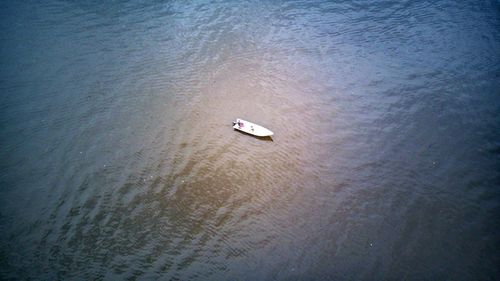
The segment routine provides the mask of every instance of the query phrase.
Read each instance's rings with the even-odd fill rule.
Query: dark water
[[[496,280],[500,279],[500,25],[499,1],[257,1],[179,2],[145,1],[3,1],[0,6],[0,280],[368,280]],[[232,131],[230,122],[239,117],[261,124],[276,132],[272,143]]]

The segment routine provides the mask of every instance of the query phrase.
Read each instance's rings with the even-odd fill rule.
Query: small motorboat
[[[238,118],[234,123],[233,121],[233,128],[235,129],[243,132],[249,134],[259,137],[268,137],[273,135],[274,133],[268,129],[256,124]]]

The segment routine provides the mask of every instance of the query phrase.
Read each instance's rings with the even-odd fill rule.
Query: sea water
[[[496,280],[500,275],[500,3],[493,1],[85,1],[1,1],[0,10],[0,280]],[[273,141],[266,141],[233,131],[232,122],[239,117],[273,130]]]

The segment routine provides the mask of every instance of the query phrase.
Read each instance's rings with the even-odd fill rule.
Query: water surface
[[[495,1],[438,1],[286,1],[253,2],[241,1],[154,1],[142,3],[131,1],[50,1],[2,2],[0,6],[0,279],[87,280],[490,280],[499,279],[500,215],[500,5]],[[273,141],[260,140],[231,130],[231,122],[239,116],[275,131]]]

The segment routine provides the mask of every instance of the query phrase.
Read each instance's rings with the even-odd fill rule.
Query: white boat
[[[274,133],[268,129],[256,124],[238,118],[234,123],[233,121],[233,128],[240,131],[256,136],[261,137],[265,137],[272,136]]]

